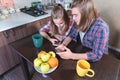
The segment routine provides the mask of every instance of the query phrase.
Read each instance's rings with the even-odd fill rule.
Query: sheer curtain
[[[12,0],[0,0],[1,5],[5,8],[6,8],[10,6],[10,7],[14,7],[14,1]]]

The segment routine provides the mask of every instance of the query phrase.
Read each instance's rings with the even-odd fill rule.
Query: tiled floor
[[[6,74],[1,78],[0,79],[1,80],[25,80],[21,66],[16,67],[14,70],[13,70]],[[116,58],[120,60],[120,53],[113,50],[109,50],[110,55],[109,53],[109,55]],[[38,74],[40,73],[35,72],[32,78],[32,80],[43,80],[45,79],[41,76],[43,75]],[[31,66],[30,68],[32,68]],[[29,64],[29,66],[30,66],[30,65]]]

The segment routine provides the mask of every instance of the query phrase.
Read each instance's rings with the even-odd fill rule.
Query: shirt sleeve
[[[90,52],[87,52],[88,60],[92,62],[94,62],[100,60],[103,55],[107,41],[108,41],[108,36],[106,31],[104,31],[106,30],[101,28],[99,29],[98,30],[94,37],[93,48],[94,49]]]
[[[49,32],[50,28],[50,20],[47,24],[42,27],[39,31],[42,32]]]
[[[72,39],[72,40],[77,41],[77,38],[78,32],[76,28],[72,27],[68,36]]]

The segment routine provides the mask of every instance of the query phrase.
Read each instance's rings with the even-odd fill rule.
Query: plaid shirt
[[[77,37],[75,36],[77,36],[76,31],[76,30],[73,26],[73,21],[71,20],[67,23],[69,23],[69,28],[66,32],[65,35],[56,34],[59,35],[59,40],[62,41],[68,36],[74,40],[75,42]],[[49,21],[46,25],[42,27],[39,31],[46,32],[46,33],[51,31],[50,30],[51,25],[50,27],[51,22]]]
[[[108,54],[108,46],[109,32],[109,28],[107,24],[100,18],[97,18],[92,24],[91,26],[86,33],[83,38],[82,45],[84,46],[92,49],[92,51],[88,52],[86,52],[88,57],[88,60],[94,62],[99,60],[99,58],[100,60],[103,54]]]

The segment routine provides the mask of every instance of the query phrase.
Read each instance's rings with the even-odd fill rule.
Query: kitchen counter
[[[47,12],[48,14],[37,17],[34,17],[25,13],[22,12],[11,14],[10,15],[7,19],[1,20],[0,21],[0,32],[11,29],[17,27],[18,27],[25,24],[36,21],[37,20],[39,20],[50,16],[51,12],[51,10],[48,10],[44,12]]]

